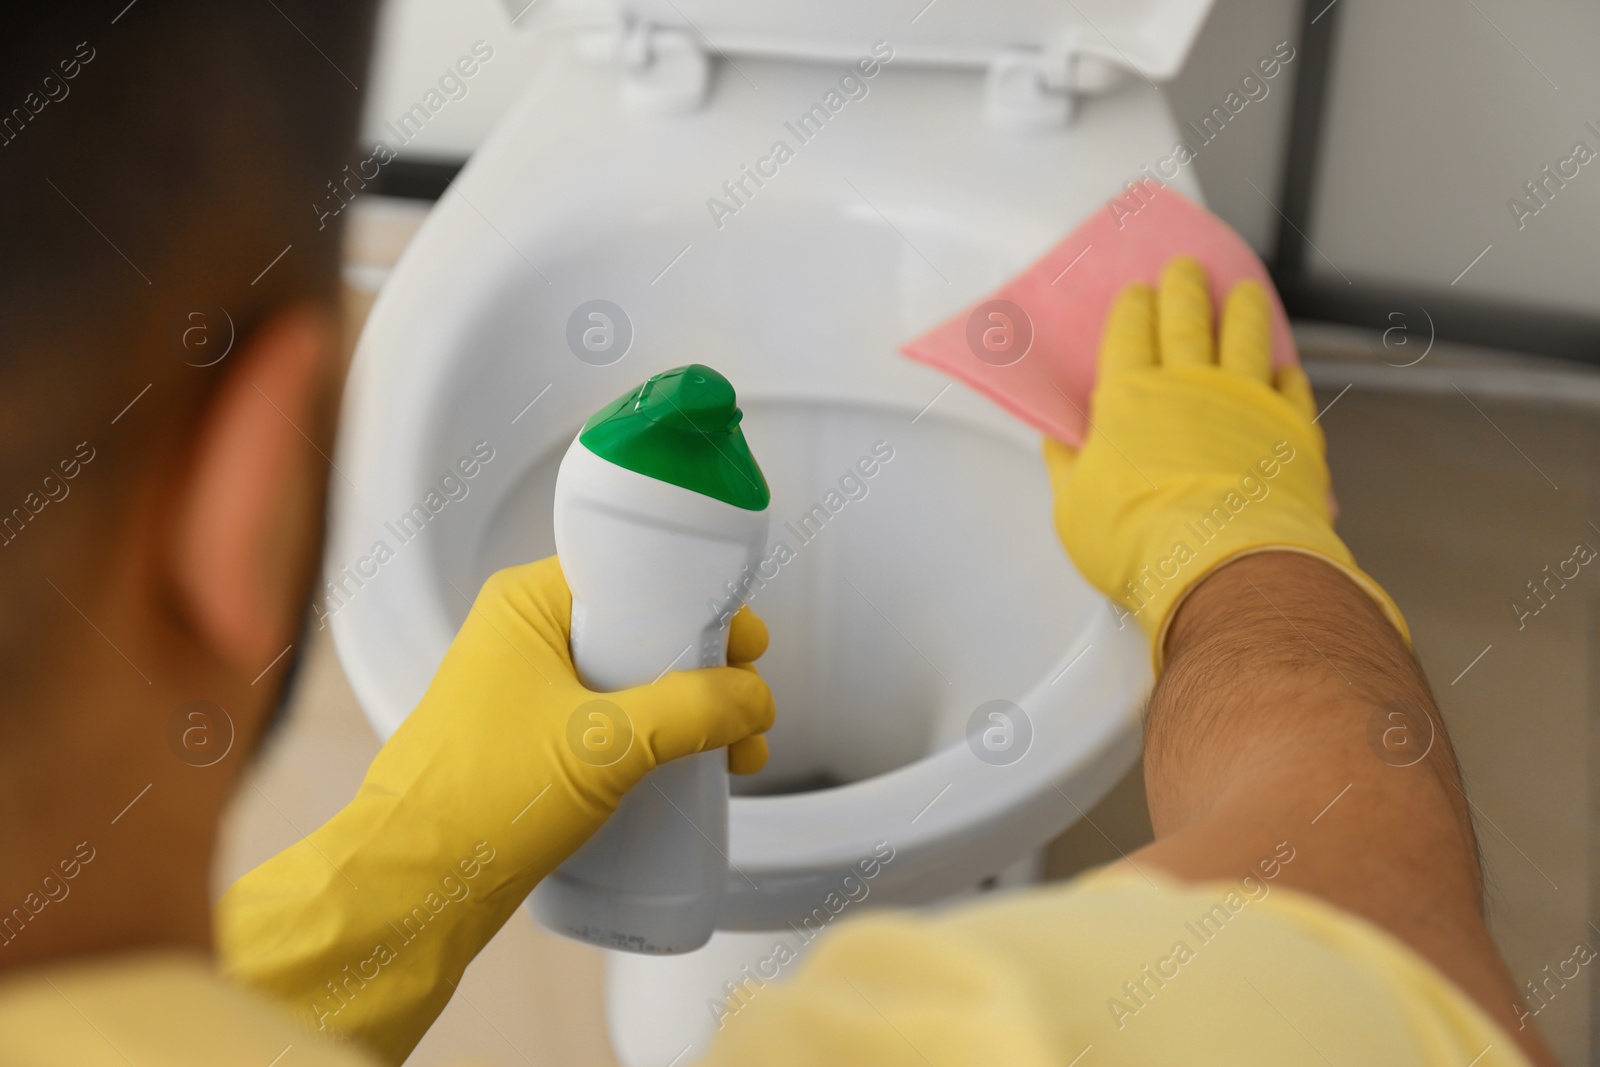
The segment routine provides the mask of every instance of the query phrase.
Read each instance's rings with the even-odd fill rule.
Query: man
[[[730,628],[730,668],[669,674],[654,685],[608,695],[635,738],[614,762],[595,767],[565,741],[571,713],[596,696],[577,683],[566,644],[570,595],[553,560],[501,572],[487,583],[422,703],[382,751],[348,809],[229,890],[216,917],[225,982],[213,973],[206,887],[218,814],[274,708],[315,569],[329,438],[342,370],[336,355],[337,232],[310,207],[342,167],[353,130],[370,12],[283,0],[239,7],[148,1],[34,15],[8,33],[3,131],[6,335],[2,524],[5,862],[0,879],[0,1059],[12,1064],[400,1062],[446,1002],[461,971],[535,884],[598,827],[621,795],[659,761],[727,745],[733,771],[760,767],[773,703],[753,669],[767,636],[747,611]],[[1076,883],[934,918],[881,917],[847,925],[822,944],[791,986],[766,992],[732,1020],[711,1063],[1141,1063],[1186,1058],[1232,1062],[1552,1063],[1547,1049],[1511,1016],[1512,986],[1483,925],[1476,851],[1447,743],[1403,769],[1377,758],[1368,742],[1372,724],[1438,722],[1396,608],[1355,565],[1327,522],[1327,474],[1303,376],[1270,377],[1264,292],[1236,292],[1214,340],[1204,275],[1179,261],[1160,287],[1127,292],[1108,323],[1093,433],[1080,456],[1048,448],[1063,541],[1082,571],[1151,634],[1161,676],[1148,719],[1146,770],[1158,840],[1120,867]],[[231,748],[196,760],[188,731],[231,723]]]

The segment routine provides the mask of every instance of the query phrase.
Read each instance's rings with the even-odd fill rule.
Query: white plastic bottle
[[[660,373],[590,418],[563,458],[555,488],[554,523],[558,558],[573,594],[571,647],[579,676],[589,688],[604,692],[650,683],[668,671],[726,665],[727,620],[740,604],[743,575],[760,563],[768,532],[769,489],[744,440],[734,389],[712,368],[693,364]],[[713,932],[727,873],[728,786],[725,749],[664,763],[630,791],[600,830],[534,890],[532,911],[551,930],[609,948],[652,954],[686,953],[703,945]],[[602,712],[596,728],[614,729]]]

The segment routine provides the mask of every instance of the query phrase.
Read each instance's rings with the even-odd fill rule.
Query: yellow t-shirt
[[[1381,930],[1305,896],[1258,881],[1254,892],[1237,885],[1186,886],[1118,871],[928,916],[894,912],[847,922],[821,942],[790,983],[751,987],[729,1011],[704,1067],[1158,1067],[1165,1064],[1294,1067],[1528,1067],[1512,1040],[1429,965]],[[29,970],[0,981],[0,1064],[15,1067],[371,1067],[376,1061],[354,1046],[338,1047],[296,1027],[285,1008],[226,983],[196,954],[152,953]]]
[[[862,1067],[1159,1067],[1167,1064],[1293,1067],[1527,1067],[1527,1060],[1505,1033],[1431,966],[1382,930],[1307,896],[1256,879],[1252,885],[1184,885],[1119,869],[1052,888],[1012,895],[930,916],[891,913],[849,922],[821,942],[788,985],[745,986],[701,1066]]]
[[[0,1063],[7,1067],[373,1067],[378,1062],[354,1047],[339,1047],[300,1029],[280,1006],[221,980],[203,955],[175,951],[133,954],[25,970],[0,981]]]

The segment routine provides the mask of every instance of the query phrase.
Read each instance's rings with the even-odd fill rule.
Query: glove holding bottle
[[[624,797],[639,792],[654,770],[699,758],[703,774],[753,773],[764,764],[774,711],[772,695],[751,664],[767,647],[766,627],[745,607],[716,619],[714,667],[696,670],[705,653],[651,652],[652,673],[640,685],[623,689],[598,649],[627,646],[642,634],[626,633],[619,645],[600,640],[602,622],[617,618],[594,594],[577,613],[583,637],[570,639],[575,603],[557,557],[496,572],[485,582],[423,697],[375,758],[353,800],[321,827],[239,879],[220,900],[214,916],[221,968],[229,978],[287,1004],[309,1029],[362,1042],[395,1064],[405,1059],[447,1003],[467,966],[543,879],[605,825]],[[642,580],[633,589],[640,614],[659,609]],[[713,615],[701,596],[692,627],[701,635]],[[574,649],[592,666],[594,684],[586,685],[574,660]],[[611,734],[589,715],[599,707],[610,715]],[[755,500],[754,490],[729,469],[731,477]],[[760,540],[752,531],[737,553]],[[349,961],[343,970],[330,969],[329,960]],[[712,593],[729,598],[720,578]],[[585,575],[581,551],[571,561]],[[766,516],[746,507],[751,523]]]

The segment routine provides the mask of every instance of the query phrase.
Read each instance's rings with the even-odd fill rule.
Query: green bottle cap
[[[770,491],[740,428],[742,417],[732,385],[717,371],[699,363],[660,372],[596,413],[585,423],[578,440],[596,455],[626,469],[706,495],[747,510],[765,510],[770,500]]]

